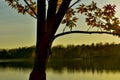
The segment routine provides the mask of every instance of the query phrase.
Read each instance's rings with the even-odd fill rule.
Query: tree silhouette
[[[115,5],[108,4],[106,5],[102,8],[97,7],[97,3],[93,2],[89,5],[81,4],[75,9],[74,10],[73,6],[81,1],[82,0],[75,0],[77,1],[69,0],[36,0],[38,1],[32,0],[22,0],[24,1],[19,0],[4,0],[8,2],[9,6],[10,6],[18,11],[18,13],[21,13],[25,15],[27,13],[31,16],[37,19],[37,33],[36,50],[36,54],[33,71],[31,72],[30,79],[28,80],[46,80],[46,74],[45,74],[47,59],[48,61],[49,54],[51,54],[50,48],[52,43],[55,38],[60,36],[72,33],[85,33],[89,34],[94,33],[104,33],[111,34],[119,36],[120,34],[119,29],[120,31],[120,25],[119,27],[120,22],[118,18],[116,17],[115,16]],[[72,31],[72,27],[73,28],[78,25],[76,25],[76,24],[79,18],[75,16],[78,14],[82,14],[86,16],[86,22],[90,27],[88,30],[92,27],[95,27],[99,30],[93,31]],[[60,24],[60,23],[65,24],[65,28],[64,28],[62,33],[55,35],[56,32]],[[69,32],[65,32],[67,26],[68,28],[69,26],[70,30]],[[24,2],[26,3],[24,5],[23,1]],[[70,2],[73,1],[73,3]]]

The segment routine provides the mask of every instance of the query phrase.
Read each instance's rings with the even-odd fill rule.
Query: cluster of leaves
[[[19,1],[21,0],[6,0],[4,1],[8,2],[9,6],[11,6],[13,8],[18,10],[18,13],[26,14],[27,13],[32,16],[35,17],[35,12],[37,15],[37,3],[32,0],[25,0],[23,1],[27,3],[25,5],[21,4],[23,3]],[[28,4],[29,2],[29,6]]]
[[[115,11],[116,13],[115,8],[117,6],[109,4],[108,4],[101,8],[98,8],[96,3],[94,1],[89,5],[87,5],[87,6],[83,4],[79,5],[78,9],[77,7],[77,12],[81,14],[83,14],[87,17],[86,18],[87,25],[94,27],[96,27],[102,30],[112,32],[114,34],[120,35],[120,31],[119,33],[120,29],[120,23],[119,19],[115,16]]]
[[[63,18],[62,24],[66,24],[66,26],[68,26],[72,31],[72,28],[76,26],[76,23],[78,19],[79,18],[75,17],[75,15],[76,11],[74,9],[70,8],[69,8],[66,13],[65,16],[64,20]]]
[[[120,21],[115,15],[116,12],[115,9],[116,6],[114,5],[108,4],[101,8],[97,7],[97,2],[96,4],[93,0],[92,3],[89,5],[81,4],[75,9],[69,8],[68,11],[67,11],[65,16],[62,22],[62,24],[66,24],[66,26],[68,26],[71,30],[75,25],[76,27],[76,23],[78,19],[79,18],[75,17],[75,14],[79,14],[78,13],[82,14],[86,16],[86,21],[87,25],[91,27],[95,27],[101,30],[102,31],[112,32],[114,34],[119,36],[120,34]]]
[[[16,0],[6,0],[4,1],[8,2],[9,6],[11,6],[13,8],[18,10],[18,13],[24,14],[23,15],[27,13],[32,16],[32,17],[37,18],[37,3],[33,0],[22,0],[24,1]],[[62,0],[58,0],[57,4],[57,8],[58,10],[62,2]],[[24,5],[23,2],[27,3]],[[48,1],[49,1],[50,0],[48,0]]]

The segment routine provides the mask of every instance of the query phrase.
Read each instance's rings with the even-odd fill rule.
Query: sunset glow
[[[6,0],[0,0],[0,48],[13,48],[27,46],[31,46],[36,44],[36,19],[26,14],[27,15],[18,14],[18,12],[10,7],[5,1]],[[103,43],[109,42],[110,43],[114,42],[116,43],[120,43],[120,38],[119,38],[115,36],[103,34],[101,35],[96,34],[92,35],[86,34],[75,34],[71,35],[68,35],[58,38],[54,41],[53,45],[57,45],[61,44],[62,45],[73,44],[77,45],[82,44],[88,44],[104,42]],[[100,7],[102,7],[107,4],[111,4],[116,5],[116,16],[120,18],[120,0],[101,0],[94,0],[94,2],[97,2],[97,5]],[[80,18],[78,24],[77,22],[77,27],[76,27],[72,30],[87,30],[89,28],[86,24],[85,22],[85,18],[81,15],[78,17]],[[93,1],[92,0],[81,0],[81,2],[79,3],[89,4]],[[64,25],[61,25],[57,33],[59,33],[63,31]],[[76,7],[78,5],[77,3]]]

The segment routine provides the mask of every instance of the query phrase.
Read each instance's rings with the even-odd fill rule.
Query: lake
[[[52,70],[47,70],[47,80],[119,80],[120,78],[120,72],[109,72],[109,73],[104,71],[101,73],[95,72],[94,75],[91,71],[89,72],[84,72],[78,71],[74,72],[70,72],[66,70],[65,70],[62,72],[55,72]],[[0,80],[27,80],[29,79],[29,75],[31,71],[31,69],[25,69],[25,70],[10,68],[0,68]]]
[[[107,62],[108,61],[108,59],[103,61],[102,60],[104,59],[100,59],[100,60],[93,61],[95,62],[88,60],[90,61],[86,60],[71,60],[73,61],[67,60],[56,60],[56,62],[53,61],[55,60],[50,60],[48,64],[47,72],[46,76],[47,74],[47,80],[119,80],[120,78],[120,66],[118,66],[119,61],[113,62]],[[6,61],[2,60],[4,61],[0,61],[0,80],[27,80],[29,79],[29,75],[32,69],[32,63],[28,61]],[[109,63],[107,65],[106,62]],[[114,66],[113,64],[114,62]]]

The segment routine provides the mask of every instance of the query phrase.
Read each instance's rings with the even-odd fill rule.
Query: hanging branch
[[[33,12],[34,13],[36,17],[34,18],[37,18],[37,14],[29,4],[26,0],[24,0],[25,2]],[[33,17],[34,17],[34,16],[33,15]]]

